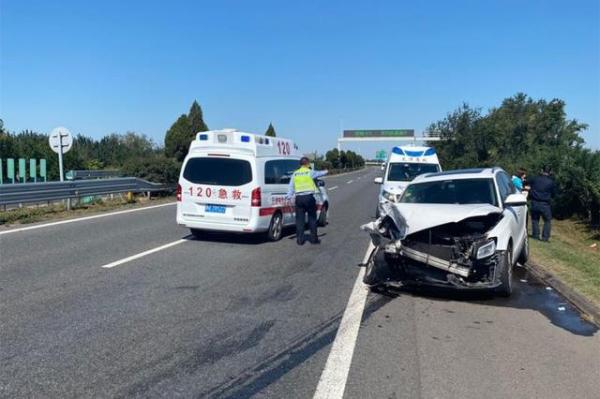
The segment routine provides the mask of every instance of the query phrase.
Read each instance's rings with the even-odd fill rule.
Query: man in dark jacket
[[[541,241],[549,241],[551,232],[551,223],[552,215],[550,203],[555,194],[555,181],[550,177],[551,169],[549,165],[545,165],[542,170],[542,174],[531,179],[528,183],[530,187],[529,196],[531,200],[532,237],[535,239],[540,239],[539,219],[542,218],[544,223]]]

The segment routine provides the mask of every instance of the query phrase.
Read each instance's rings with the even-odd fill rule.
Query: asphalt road
[[[322,245],[297,247],[292,231],[278,243],[265,242],[261,237],[213,234],[200,241],[190,238],[188,231],[175,225],[175,207],[170,205],[139,211],[9,233],[0,233],[0,398],[140,397],[231,397],[308,398],[315,397],[376,398],[594,398],[600,396],[600,334],[556,293],[539,284],[522,270],[516,274],[516,293],[508,299],[433,291],[401,291],[384,295],[369,292],[357,281],[369,239],[358,227],[374,216],[377,188],[372,181],[379,171],[373,169],[327,178],[331,205],[330,224],[320,230]],[[143,257],[131,257],[155,249]]]

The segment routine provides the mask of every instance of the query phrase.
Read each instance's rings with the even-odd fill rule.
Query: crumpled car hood
[[[382,213],[391,216],[399,227],[405,225],[404,236],[434,227],[449,223],[459,222],[468,218],[480,216],[485,216],[494,213],[502,213],[502,209],[488,204],[467,204],[463,205],[449,204],[424,204],[402,203],[389,204],[390,208],[394,208],[395,212],[389,212],[386,206],[382,207]],[[399,213],[405,220],[395,220],[394,214]]]

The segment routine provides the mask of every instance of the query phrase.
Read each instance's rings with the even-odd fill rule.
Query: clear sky
[[[162,145],[165,131],[197,98],[210,128],[232,127],[262,134],[272,121],[279,135],[296,139],[304,151],[325,150],[334,147],[341,128],[412,128],[419,132],[464,102],[486,109],[521,90],[535,98],[561,98],[567,102],[568,117],[590,124],[584,136],[589,146],[600,149],[600,1],[352,1],[46,1],[0,0],[1,59],[0,64],[0,117],[11,132],[28,128],[46,133],[60,124],[75,132],[99,138],[108,133],[143,132]],[[367,156],[379,146],[364,147]]]

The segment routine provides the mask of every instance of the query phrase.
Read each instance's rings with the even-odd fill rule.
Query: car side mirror
[[[383,184],[383,177],[378,177],[374,178],[374,183],[379,184]]]
[[[516,194],[512,194],[508,195],[504,202],[505,207],[506,206],[522,206],[527,205],[527,198],[524,194],[518,193],[514,193]]]
[[[321,180],[317,180],[317,185],[320,187],[325,187],[325,181]]]

